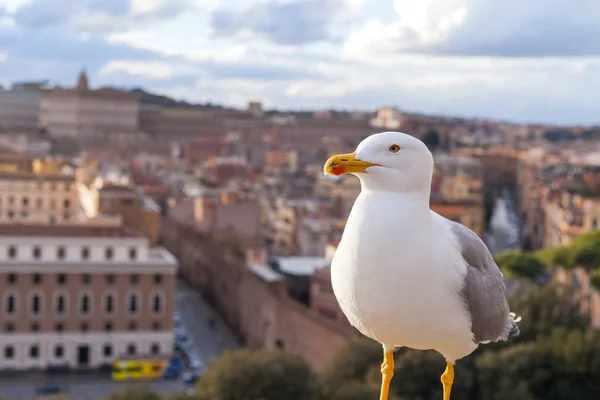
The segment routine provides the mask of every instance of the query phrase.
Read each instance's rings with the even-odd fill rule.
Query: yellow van
[[[122,359],[114,362],[111,376],[114,381],[141,380],[153,380],[161,377],[167,364],[166,360],[154,359]]]

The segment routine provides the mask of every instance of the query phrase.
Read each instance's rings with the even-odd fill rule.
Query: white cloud
[[[163,61],[136,61],[114,60],[109,62],[100,69],[98,73],[102,76],[106,76],[118,73],[124,73],[132,75],[139,75],[158,80],[166,80],[173,79],[184,74],[189,74],[200,75],[198,69],[186,64]]]
[[[6,54],[2,53],[0,53],[0,63],[5,62],[7,59],[8,58]]]

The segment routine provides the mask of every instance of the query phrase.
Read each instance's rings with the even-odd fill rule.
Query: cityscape
[[[600,155],[593,128],[534,126],[409,114],[394,107],[382,107],[369,113],[329,111],[285,112],[264,109],[259,101],[249,101],[246,109],[186,104],[141,90],[93,89],[83,70],[69,88],[48,88],[45,82],[20,82],[0,92],[1,154],[0,259],[2,263],[2,368],[10,378],[0,379],[0,392],[14,399],[30,398],[37,391],[67,390],[75,398],[98,398],[122,387],[121,380],[148,380],[159,393],[183,391],[193,397],[194,383],[210,363],[227,351],[242,348],[279,349],[301,357],[314,371],[325,371],[337,352],[359,336],[340,311],[331,287],[329,266],[360,185],[355,177],[326,177],[321,164],[332,154],[351,151],[368,134],[389,130],[407,131],[424,141],[434,154],[435,167],[431,199],[431,209],[474,230],[486,243],[507,275],[507,287],[514,293],[525,281],[543,285],[556,281],[572,287],[593,327],[600,327],[600,294],[594,268],[547,265],[531,275],[526,261],[502,264],[501,257],[552,248],[564,249],[599,226],[600,210],[596,192],[600,186]],[[114,372],[121,361],[144,365],[144,360],[160,363],[156,377]]]
[[[333,155],[353,153],[364,138],[385,131],[403,132],[424,142],[434,159],[430,209],[469,228],[483,240],[503,274],[510,307],[518,316],[520,336],[509,343],[488,343],[457,363],[453,400],[594,400],[600,398],[600,122],[594,83],[600,82],[598,47],[582,35],[593,37],[599,24],[597,6],[588,1],[577,10],[554,2],[493,4],[489,1],[430,0],[426,2],[354,0],[129,0],[83,1],[72,5],[59,0],[0,0],[0,400],[360,400],[380,398],[382,345],[363,336],[344,316],[332,288],[331,265],[362,183],[355,175],[324,175],[324,163]],[[438,400],[443,397],[439,378],[446,362],[437,352],[400,348],[395,353],[395,377],[389,389],[389,400]]]

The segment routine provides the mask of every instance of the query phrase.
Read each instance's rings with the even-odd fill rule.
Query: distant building
[[[40,102],[41,95],[39,90],[35,90],[18,88],[9,90],[0,90],[0,132],[17,133],[31,133],[36,132],[38,125]]]
[[[261,118],[264,114],[262,107],[262,103],[259,101],[250,101],[247,108],[248,112],[254,116],[254,117]]]
[[[72,137],[76,138],[118,134],[138,133],[139,128],[138,124],[139,104],[137,96],[131,93],[111,88],[90,89],[86,74],[81,72],[76,88],[66,89],[53,89],[42,92],[40,108],[39,126],[46,129],[52,137]]]
[[[405,117],[403,113],[399,110],[393,107],[383,107],[377,110],[377,114],[375,118],[371,119],[370,123],[372,127],[380,128],[390,130],[400,130],[402,126],[405,121]]]
[[[147,238],[122,228],[98,228],[71,226],[43,226],[11,224],[0,226],[0,281],[3,287],[1,301],[2,316],[0,352],[0,368],[14,370],[45,369],[56,367],[85,370],[110,365],[117,359],[124,357],[151,357],[170,358],[173,350],[172,317],[175,304],[175,279],[177,263],[174,257],[164,249],[149,249]]]
[[[160,225],[161,213],[160,207],[152,200],[140,192],[131,187],[118,185],[106,184],[94,190],[95,195],[97,198],[97,213],[109,215],[121,215],[124,226],[141,233],[148,238],[150,246],[156,246],[158,242]]]
[[[38,160],[34,161],[26,155],[5,150],[0,152],[0,223],[11,223],[60,225],[80,222],[79,208],[79,199],[76,184],[75,175],[61,172],[52,161],[44,163]]]

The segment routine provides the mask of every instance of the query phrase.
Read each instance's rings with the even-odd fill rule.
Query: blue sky
[[[86,67],[93,85],[138,86],[186,100],[241,106],[251,99],[260,99],[269,107],[308,109],[340,108],[367,110],[383,105],[395,105],[406,110],[449,115],[488,117],[521,122],[541,122],[565,124],[600,124],[600,0],[591,0],[331,0],[0,0],[0,82],[47,78],[56,83],[72,85],[80,68]]]

